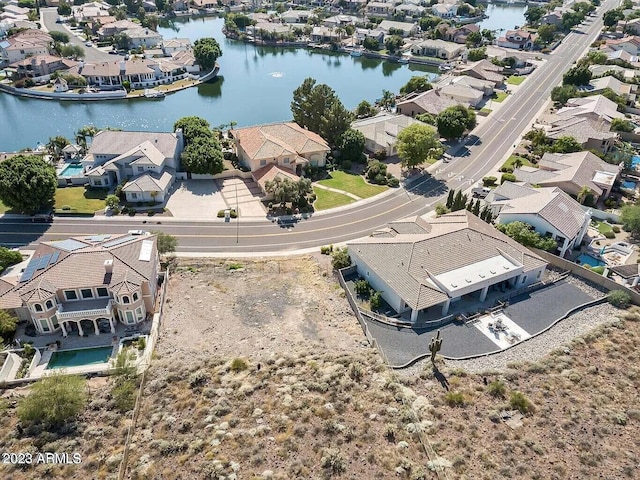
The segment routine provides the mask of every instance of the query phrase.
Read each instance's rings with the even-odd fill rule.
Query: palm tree
[[[383,109],[391,111],[391,110],[395,104],[396,100],[395,95],[394,93],[388,90],[383,90],[383,94],[382,97],[378,103]]]
[[[584,203],[590,194],[592,193],[590,187],[586,186],[583,186],[579,192],[577,196],[577,199],[580,204],[584,204]]]
[[[83,153],[87,151],[87,137],[93,138],[98,131],[98,129],[94,126],[88,125],[90,126],[85,126],[80,128],[76,133],[75,139],[76,143],[80,146]]]
[[[522,158],[518,157],[512,162],[513,167],[516,168],[520,168],[523,164]]]

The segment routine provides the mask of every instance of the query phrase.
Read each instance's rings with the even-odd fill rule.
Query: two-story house
[[[498,46],[506,48],[510,48],[522,50],[530,50],[533,48],[536,37],[536,35],[523,30],[508,30],[504,37],[498,38],[497,43]]]

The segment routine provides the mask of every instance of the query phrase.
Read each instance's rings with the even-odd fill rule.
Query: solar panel
[[[60,253],[61,252],[57,251],[53,253],[50,260],[49,265],[56,263],[59,257]]]
[[[122,244],[140,237],[132,236],[127,236],[123,237],[117,238],[102,245],[104,248],[108,248]]]
[[[108,239],[111,238],[111,235],[94,235],[96,236],[85,237],[85,241],[86,240],[93,242],[103,242],[103,241]]]
[[[37,265],[36,270],[40,270],[45,268],[48,266],[50,258],[51,258],[51,254],[47,254],[42,256],[37,259],[38,261]]]
[[[71,239],[68,239],[51,243],[56,247],[62,249],[66,251],[74,251],[83,248],[88,245],[77,240]]]
[[[32,258],[23,272],[20,279],[21,282],[27,281],[31,279],[36,271],[36,268],[39,263],[39,257],[37,258]]]

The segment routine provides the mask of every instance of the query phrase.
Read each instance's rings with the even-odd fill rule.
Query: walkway
[[[329,187],[322,185],[319,183],[314,183],[313,186],[324,190],[328,191],[345,195],[357,201],[362,199],[363,198],[356,195],[346,191]]]

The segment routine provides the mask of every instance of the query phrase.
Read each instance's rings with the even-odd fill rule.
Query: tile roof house
[[[122,32],[128,36],[129,38],[131,48],[137,48],[141,47],[150,48],[154,47],[161,43],[163,39],[162,35],[148,28],[143,28],[139,27],[128,29]]]
[[[604,76],[606,77],[595,78],[590,81],[588,90],[589,92],[598,93],[602,92],[607,89],[611,89],[615,93],[626,98],[628,106],[635,106],[636,94],[638,86],[635,84],[630,84],[622,82],[615,77],[611,76]]]
[[[0,280],[0,308],[14,312],[19,319],[31,321],[39,334],[61,333],[65,336],[72,334],[84,335],[105,333],[114,334],[116,322],[128,325],[140,323],[155,311],[158,281],[159,265],[156,237],[152,235],[120,235],[93,235],[40,243],[23,271],[10,272]]]
[[[49,34],[39,30],[24,30],[0,42],[0,62],[4,62],[11,64],[23,60],[28,57],[39,55],[48,55],[50,46],[53,42],[52,38]]]
[[[374,16],[381,16],[385,17],[389,15],[393,12],[394,7],[393,3],[387,3],[376,1],[370,1],[366,6],[366,11],[367,15]]]
[[[435,116],[450,106],[459,105],[469,106],[469,104],[460,101],[442,92],[441,89],[432,89],[425,92],[409,94],[396,103],[396,112],[407,116],[414,117],[419,114],[428,113]]]
[[[480,30],[479,26],[475,24],[470,24],[458,26],[452,26],[442,23],[444,24],[439,24],[436,28],[442,36],[443,40],[461,44],[465,44],[468,36],[470,33],[479,32]]]
[[[410,50],[413,55],[426,56],[449,60],[458,56],[465,49],[464,45],[459,44],[438,39],[428,39],[411,45]]]
[[[558,242],[558,255],[562,257],[576,245],[580,245],[591,221],[591,214],[590,210],[585,211],[578,202],[556,187],[533,188],[528,183],[513,183],[507,181],[491,192],[485,199],[489,206],[497,224],[506,224],[518,221],[530,224],[541,236],[549,236]]]
[[[607,39],[603,45],[601,45],[601,49],[611,51],[623,50],[632,55],[637,56],[640,54],[640,36],[628,36],[618,39]]]
[[[308,164],[312,166],[324,166],[330,149],[326,141],[317,134],[301,127],[295,122],[282,122],[230,130],[230,135],[234,140],[234,144],[239,163],[250,169],[256,181],[263,178],[265,174],[272,170],[262,168],[272,164],[278,166],[278,171],[285,170],[287,174],[298,176],[302,175],[302,168]]]
[[[104,86],[115,86],[122,85],[127,80],[133,88],[145,88],[173,82],[186,78],[188,74],[183,66],[163,58],[154,58],[152,59],[135,59],[94,63],[83,61],[69,70],[70,74],[79,75],[85,78],[89,85]]]
[[[174,133],[102,131],[95,135],[83,162],[91,187],[112,188],[123,181],[127,181],[123,188],[128,202],[163,202],[174,180],[174,174],[179,165],[179,159],[184,146],[182,132],[178,130]]]
[[[495,87],[497,87],[503,84],[505,76],[501,74],[503,68],[494,64],[486,59],[483,59],[475,62],[464,67],[458,71],[458,75],[465,75],[482,80],[492,82]]]
[[[583,187],[588,187],[591,191],[596,202],[601,198],[608,197],[615,182],[620,176],[621,166],[609,164],[592,153],[587,151],[564,154],[545,153],[538,164],[538,168],[522,167],[514,170],[514,174],[518,180],[544,187],[558,187],[567,194],[577,197]]]
[[[124,19],[113,22],[104,24],[98,29],[97,33],[100,39],[103,40],[130,29],[140,28],[140,24],[135,23],[127,19]]]
[[[627,79],[632,79],[635,77],[636,71],[632,69],[628,69],[617,65],[590,65],[588,70],[592,73],[593,77],[597,77],[602,76],[610,72],[616,72],[621,74]]]
[[[397,136],[403,129],[413,124],[422,123],[409,116],[384,112],[380,112],[375,116],[354,121],[351,125],[352,129],[359,131],[365,136],[365,147],[368,151],[373,152],[384,151],[387,156],[392,156],[397,154],[396,148]]]
[[[507,30],[505,36],[497,39],[497,46],[522,50],[530,50],[533,48],[536,37],[536,35],[523,30]]]
[[[377,27],[386,34],[390,34],[390,30],[402,31],[402,36],[406,37],[415,35],[418,31],[418,27],[417,23],[400,22],[396,21],[387,20],[383,20]]]
[[[347,243],[348,252],[360,276],[368,281],[375,290],[380,291],[383,298],[398,314],[411,310],[411,321],[415,322],[421,312],[432,311],[437,315],[446,316],[452,303],[464,298],[484,302],[490,289],[499,288],[520,288],[540,280],[546,268],[546,261],[467,211],[463,210],[431,219],[416,217],[393,222],[368,237]]]
[[[13,63],[9,66],[16,69],[16,73],[19,78],[30,78],[36,81],[49,81],[51,74],[59,70],[66,70],[77,65],[77,61],[72,60],[56,56],[45,54],[47,55],[35,55]]]
[[[432,14],[440,18],[453,18],[457,16],[457,11],[458,5],[454,3],[437,3],[432,6]]]

